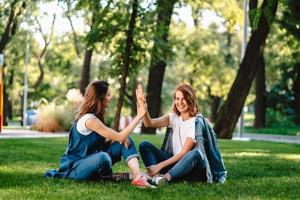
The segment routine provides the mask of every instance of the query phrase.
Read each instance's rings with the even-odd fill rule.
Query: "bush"
[[[83,99],[83,98],[78,89],[70,89],[66,95],[67,101],[61,105],[57,105],[55,101],[55,99],[53,102],[49,103],[44,99],[43,99],[38,107],[38,111],[37,120],[35,124],[32,128],[39,131],[48,132],[52,132],[67,131],[70,129],[75,116],[75,113],[79,107]]]
[[[48,103],[38,106],[38,111],[37,120],[35,124],[32,128],[39,131],[48,132],[54,132],[65,131],[70,129],[71,123],[74,118],[74,113],[70,107],[71,106],[65,105],[61,105],[57,106],[55,102],[50,102],[52,103]]]
[[[268,127],[275,128],[279,128],[288,127],[290,128],[297,127],[294,123],[294,116],[292,115],[288,116],[284,115],[280,112],[273,109],[269,109],[267,110],[266,119],[266,126]]]

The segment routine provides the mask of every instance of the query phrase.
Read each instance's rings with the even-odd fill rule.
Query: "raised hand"
[[[136,94],[137,102],[140,103],[141,101],[145,102],[145,97],[142,86],[141,84],[138,84],[138,86],[136,90]]]
[[[137,115],[141,118],[143,118],[147,111],[147,104],[142,100],[138,100],[137,105]]]

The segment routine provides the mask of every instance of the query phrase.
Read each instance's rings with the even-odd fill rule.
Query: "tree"
[[[263,54],[262,54],[259,59],[258,68],[255,80],[255,93],[256,95],[254,111],[255,111],[255,117],[253,126],[256,128],[264,128],[265,126],[266,103],[266,91],[265,68],[265,64],[263,56]]]
[[[147,93],[146,100],[148,104],[148,108],[150,116],[155,118],[159,116],[161,107],[161,97],[162,85],[164,77],[165,70],[167,63],[169,52],[170,52],[168,43],[169,27],[173,11],[174,5],[176,2],[176,0],[171,0],[167,1],[163,0],[157,0],[157,14],[156,29],[154,35],[154,43],[151,54],[151,60],[148,78],[147,89],[146,88]],[[142,132],[148,134],[154,134],[156,130],[155,128],[147,128],[144,126],[142,126]]]
[[[37,61],[40,72],[40,74],[36,82],[34,83],[33,87],[36,91],[37,88],[42,82],[44,78],[44,62],[43,64],[44,57],[46,53],[47,49],[51,42],[53,36],[55,19],[56,19],[56,15],[54,13],[53,15],[53,19],[51,25],[51,31],[49,36],[47,36],[44,32],[40,23],[37,17],[35,15],[34,17],[35,21],[38,26],[38,29],[40,33],[42,36],[44,44],[43,45],[42,49],[39,53],[34,51],[33,52],[34,55]]]
[[[275,16],[278,4],[278,0],[264,0],[260,8],[257,12],[258,18],[258,22],[248,42],[246,50],[245,55],[241,63],[236,77],[225,102],[220,111],[217,119],[215,123],[214,129],[220,138],[224,138],[228,139],[232,138],[232,133],[234,129],[241,112],[252,83],[255,77],[258,68],[257,63],[268,35],[273,20]]]
[[[4,53],[5,48],[9,42],[16,33],[20,20],[21,13],[23,12],[26,7],[26,5],[25,1],[14,0],[9,6],[8,11],[9,13],[6,25],[5,26],[3,33],[1,36],[0,43],[0,53]],[[11,105],[9,101],[6,87],[4,84],[4,113],[3,124],[7,126],[7,119],[11,117]],[[3,74],[3,77],[5,77],[5,74]]]
[[[81,93],[84,94],[86,86],[89,84],[90,75],[90,71],[91,61],[94,50],[97,43],[102,42],[113,37],[120,27],[118,23],[115,25],[111,23],[113,20],[120,19],[121,21],[121,13],[117,12],[113,12],[112,9],[117,9],[120,5],[112,0],[107,1],[103,8],[103,4],[99,1],[86,2],[82,0],[78,2],[78,9],[86,8],[85,9],[89,10],[87,11],[92,13],[90,30],[85,38],[86,46],[80,82],[79,86]]]
[[[261,51],[261,54],[258,61],[258,68],[255,80],[255,96],[256,96],[255,100],[254,109],[255,117],[253,126],[256,128],[264,128],[265,126],[266,103],[266,85],[265,74],[265,70],[264,53],[263,55],[264,47]],[[249,13],[250,25],[252,28],[253,32],[253,28],[255,16],[255,11],[257,8],[258,0],[253,0],[249,2]]]
[[[278,20],[282,27],[283,27],[292,35],[293,35],[295,39],[299,41],[300,39],[300,31],[299,26],[300,20],[300,16],[299,12],[300,8],[300,2],[296,0],[292,0],[287,2],[288,7],[289,8],[284,11],[282,20]],[[294,98],[295,121],[296,124],[300,125],[300,62],[299,55],[300,53],[298,49],[293,55],[294,63],[293,72],[294,76],[293,81],[293,87],[292,87]]]
[[[123,61],[123,66],[122,73],[120,81],[120,85],[121,85],[119,92],[119,97],[117,105],[117,109],[115,117],[114,128],[116,130],[118,130],[121,112],[122,107],[126,90],[126,81],[129,71],[131,53],[133,45],[134,28],[135,26],[136,21],[138,4],[137,0],[133,0],[132,5],[132,11],[129,23],[128,29],[126,32],[126,43]]]

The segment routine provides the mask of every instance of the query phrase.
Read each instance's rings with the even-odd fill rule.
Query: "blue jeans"
[[[182,180],[195,181],[200,180],[205,181],[206,178],[205,171],[206,173],[204,161],[201,156],[198,150],[194,149],[189,152],[185,155],[176,163],[167,167],[162,169],[159,173],[169,173],[173,181]],[[172,157],[173,156],[166,152],[159,149],[147,141],[143,141],[139,146],[139,150],[143,161],[146,167],[157,164]]]
[[[101,152],[98,152],[87,157],[79,160],[74,163],[74,169],[70,173],[68,177],[72,179],[82,180],[91,179],[96,179],[102,176],[108,175],[112,174],[112,165],[121,160],[122,155],[124,159],[127,163],[131,158],[137,158],[138,156],[133,140],[129,137],[130,143],[128,150],[124,145],[117,142],[112,143],[111,145],[107,145]]]

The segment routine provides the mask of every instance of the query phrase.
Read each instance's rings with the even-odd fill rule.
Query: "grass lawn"
[[[245,132],[248,133],[268,134],[283,135],[289,135],[296,136],[300,136],[300,127],[284,127],[272,128],[268,128],[256,129],[250,126],[246,126],[245,128]]]
[[[57,168],[60,157],[64,151],[67,143],[67,138],[52,138],[50,139],[6,139],[0,140],[0,199],[102,199],[188,199],[282,199],[295,199],[300,198],[300,145],[252,141],[253,142],[230,141],[220,140],[220,146],[226,167],[228,171],[228,181],[223,185],[200,183],[187,183],[185,182],[172,184],[153,190],[145,190],[133,187],[126,181],[121,183],[103,182],[91,182],[56,179],[47,179],[42,176],[46,169]],[[155,144],[160,145],[162,140],[162,136],[147,136],[143,135],[133,137],[137,145],[143,140],[149,140],[154,142]],[[124,162],[114,165],[114,171],[119,172],[128,170]]]

